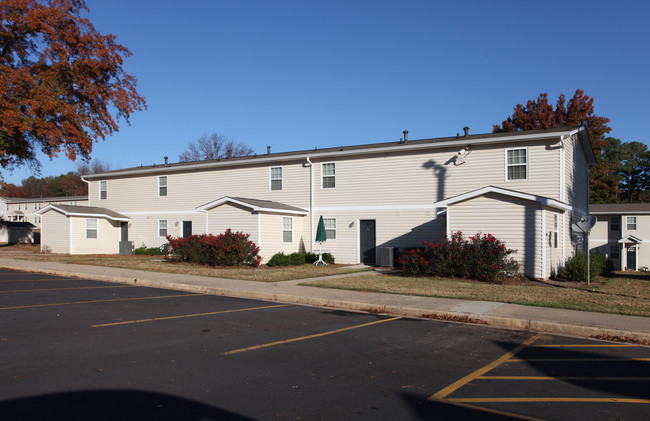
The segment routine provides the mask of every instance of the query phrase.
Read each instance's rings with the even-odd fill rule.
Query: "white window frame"
[[[86,229],[85,238],[88,239],[98,239],[99,237],[99,219],[97,218],[86,218],[85,221],[85,231]],[[95,232],[95,237],[93,237],[89,236],[89,230],[94,230]],[[95,221],[95,227],[89,227],[89,221]]]
[[[527,181],[529,177],[529,155],[527,147],[518,147],[514,148],[505,148],[505,180],[509,182],[523,181]],[[508,153],[511,151],[517,151],[520,150],[525,150],[525,163],[523,164],[519,163],[515,164],[510,164],[508,161]],[[510,178],[508,170],[511,167],[516,167],[524,165],[525,169],[525,178]]]
[[[282,191],[283,189],[283,168],[284,167],[280,166],[269,167],[269,191]],[[280,177],[274,177],[273,172],[274,169],[279,169],[280,173]],[[279,188],[273,188],[273,181],[279,181]]]
[[[282,219],[282,242],[287,244],[292,243],[293,243],[294,237],[294,218],[292,217],[287,217],[283,216]],[[285,236],[286,231],[287,233],[288,231],[291,235],[291,241],[286,241]],[[290,221],[291,227],[289,228],[285,228],[285,221]]]
[[[165,176],[158,176],[158,197],[166,197],[168,194],[168,179],[167,175],[163,175]],[[163,194],[162,195],[162,191],[163,187],[165,189]],[[161,182],[164,180],[164,184],[163,186]]]
[[[323,217],[323,222],[324,220],[326,234],[329,232],[333,232],[333,237],[326,235],[327,240],[328,241],[336,240],[337,236],[337,218],[333,217]],[[328,221],[333,221],[333,229],[332,227],[328,228],[327,223],[328,225]]]
[[[636,231],[638,227],[638,221],[636,216],[627,216],[625,217],[626,223],[626,230],[629,231]]]
[[[100,180],[99,183],[99,200],[107,200],[107,181],[105,180]],[[102,197],[102,193],[104,193],[104,197]]]
[[[166,237],[169,233],[169,227],[168,220],[166,219],[159,219],[158,222],[158,236],[161,237]],[[161,235],[162,228],[163,229],[165,230],[165,234],[163,235]],[[164,228],[162,226],[162,222],[164,222]]]
[[[611,217],[610,218],[610,223],[609,227],[610,231],[620,231],[620,226],[621,220],[620,216],[613,216]]]
[[[336,162],[325,162],[321,163],[321,189],[332,189],[336,188]],[[330,187],[330,186],[326,187],[324,186],[324,182],[325,178],[333,178],[334,184],[333,182],[334,185]],[[334,169],[334,173],[332,174],[325,175],[325,167],[329,165],[332,165]]]

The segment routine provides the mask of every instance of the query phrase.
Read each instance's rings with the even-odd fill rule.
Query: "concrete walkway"
[[[313,281],[321,278],[267,283],[187,275],[94,266],[23,260],[0,257],[0,268],[27,271],[176,290],[255,299],[367,312],[474,323],[508,328],[527,329],[533,331],[589,337],[600,335],[650,344],[650,318],[556,309],[492,302],[422,297],[329,289],[297,285],[302,282]],[[350,276],[369,275],[368,271],[336,276]]]

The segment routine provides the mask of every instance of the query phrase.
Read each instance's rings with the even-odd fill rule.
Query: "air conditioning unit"
[[[130,255],[134,254],[134,242],[132,241],[120,241],[119,244],[119,254],[122,255]]]
[[[380,247],[378,250],[378,266],[383,267],[393,267],[394,263],[394,247]]]

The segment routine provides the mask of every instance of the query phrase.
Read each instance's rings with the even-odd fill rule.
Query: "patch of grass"
[[[306,282],[301,285],[396,294],[489,301],[596,312],[650,317],[650,283],[617,275],[605,279],[602,283],[574,288],[551,286],[501,285],[454,279],[442,279],[386,275],[378,276],[361,276]]]
[[[271,268],[265,265],[256,268],[248,266],[219,268],[183,262],[169,262],[164,260],[162,256],[130,255],[125,256],[119,255],[71,255],[34,253],[29,255],[12,257],[43,261],[56,261],[61,263],[103,266],[149,271],[192,275],[266,282],[276,282],[342,274],[362,271],[371,269],[356,269],[341,265],[316,266],[312,265],[307,265]]]

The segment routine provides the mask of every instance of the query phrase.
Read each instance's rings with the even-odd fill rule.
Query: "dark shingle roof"
[[[616,204],[596,204],[590,205],[590,214],[615,214],[646,213],[650,213],[650,203],[620,203]]]
[[[108,209],[99,207],[64,205],[52,204],[36,213],[42,213],[49,208],[57,209],[63,212],[67,215],[68,214],[75,216],[88,216],[105,217],[109,219],[127,221],[130,219],[123,215]]]

